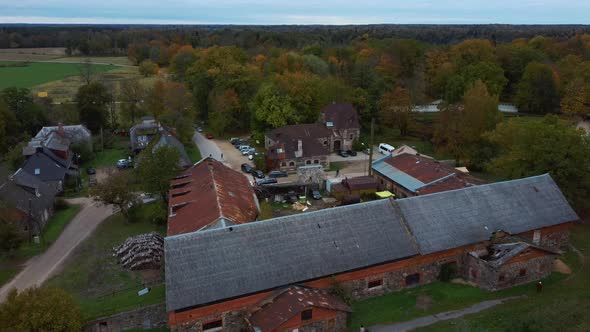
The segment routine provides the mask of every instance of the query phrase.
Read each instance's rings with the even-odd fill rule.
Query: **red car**
[[[207,139],[213,139],[214,137],[211,133],[207,133],[206,136]]]

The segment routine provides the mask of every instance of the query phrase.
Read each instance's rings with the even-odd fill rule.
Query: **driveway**
[[[14,278],[0,289],[0,302],[4,301],[10,289],[15,288],[22,290],[34,286],[39,286],[55,273],[61,264],[82,241],[89,236],[102,221],[114,213],[112,206],[103,206],[96,203],[89,198],[76,198],[66,200],[72,204],[78,204],[82,205],[80,212],[73,218],[56,241],[42,254],[32,258],[26,263],[26,267]]]
[[[210,156],[218,160],[221,160],[221,151],[214,141],[208,139],[203,135],[195,130],[193,137],[193,141],[199,149],[200,153],[203,158]]]

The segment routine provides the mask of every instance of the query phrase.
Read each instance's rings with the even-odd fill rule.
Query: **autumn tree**
[[[535,121],[521,121],[518,117],[501,124],[492,132],[486,135],[487,139],[498,147],[499,151],[498,155],[490,161],[489,167],[491,171],[504,177],[514,179],[548,173],[552,176],[571,203],[580,208],[588,207],[590,202],[586,199],[590,194],[590,142],[589,138],[555,116],[549,115],[543,119]]]
[[[148,148],[140,153],[138,161],[138,176],[143,189],[147,192],[153,194],[158,195],[167,201],[167,194],[170,184],[170,180],[177,176],[180,171],[179,161],[180,159],[180,153],[174,147],[166,146],[162,146],[152,151],[152,148]]]
[[[78,331],[82,330],[82,316],[78,305],[71,296],[63,290],[56,288],[47,288],[30,288],[23,290],[19,294],[15,288],[9,293],[5,301],[0,304],[0,330],[5,331],[37,331],[60,332]]]
[[[193,65],[196,60],[195,52],[193,48],[189,45],[184,46],[172,57],[169,69],[172,74],[174,78],[180,81],[184,81],[187,70]]]
[[[143,60],[139,65],[139,73],[145,77],[156,75],[158,72],[159,68],[157,64],[150,60]]]
[[[536,62],[531,62],[526,68],[518,87],[517,98],[517,103],[520,110],[524,112],[538,113],[542,114],[554,112],[559,102],[559,98],[557,92],[557,84],[552,70],[550,66]]]
[[[129,209],[136,200],[136,196],[132,189],[129,175],[124,172],[116,172],[112,174],[105,180],[92,187],[89,194],[94,197],[94,200],[106,205],[112,204],[117,207],[126,220],[128,220],[129,214]]]
[[[98,82],[91,82],[90,84],[81,86],[78,91],[75,97],[79,114],[80,121],[89,129],[93,132],[96,133],[103,127],[107,126],[107,117],[108,113],[106,108],[110,98],[109,94],[104,85]]]
[[[400,131],[401,136],[407,136],[411,123],[411,114],[413,106],[411,98],[407,90],[397,86],[395,89],[383,95],[379,102],[379,113],[381,121],[384,125],[392,127],[397,127]]]
[[[9,211],[10,208],[6,202],[0,200],[0,253],[10,253],[19,247],[23,243],[23,238],[20,231],[17,226],[17,221],[10,217],[13,215]]]
[[[134,125],[137,119],[145,114],[143,105],[146,94],[145,90],[139,81],[140,80],[132,79],[121,84],[120,95],[122,113],[120,113],[121,118],[128,123]]]

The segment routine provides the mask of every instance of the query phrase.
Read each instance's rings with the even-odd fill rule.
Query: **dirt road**
[[[110,206],[103,206],[93,202],[90,198],[77,198],[68,200],[69,203],[82,205],[80,212],[73,218],[57,240],[42,255],[31,258],[26,264],[26,267],[14,278],[0,289],[0,302],[4,301],[10,289],[15,288],[22,290],[34,286],[41,286],[52,274],[56,272],[62,262],[69,256],[76,246],[92,233],[93,230],[105,219],[113,213],[113,208]]]

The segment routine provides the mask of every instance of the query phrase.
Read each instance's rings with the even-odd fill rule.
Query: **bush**
[[[94,159],[95,157],[92,147],[90,144],[81,144],[77,143],[79,144],[73,144],[71,147],[72,151],[80,156],[80,158],[79,162],[87,162]]]
[[[352,296],[349,290],[345,288],[342,284],[338,283],[334,277],[332,277],[331,281],[331,285],[330,292],[338,297],[342,300],[347,304],[351,304],[352,300]]]
[[[157,64],[149,60],[145,60],[140,63],[139,68],[139,72],[145,77],[151,76],[157,74],[157,73],[159,69]]]
[[[11,252],[19,248],[23,241],[23,239],[15,223],[8,221],[0,220],[0,252]]]
[[[64,210],[68,208],[69,206],[69,205],[65,199],[61,198],[57,198],[55,202],[54,203],[54,208],[56,211],[59,210]]]
[[[129,222],[133,223],[138,222],[145,221],[149,221],[156,224],[165,224],[167,219],[167,208],[166,204],[162,201],[156,201],[156,202],[145,204],[138,204],[132,207],[129,211]]]

